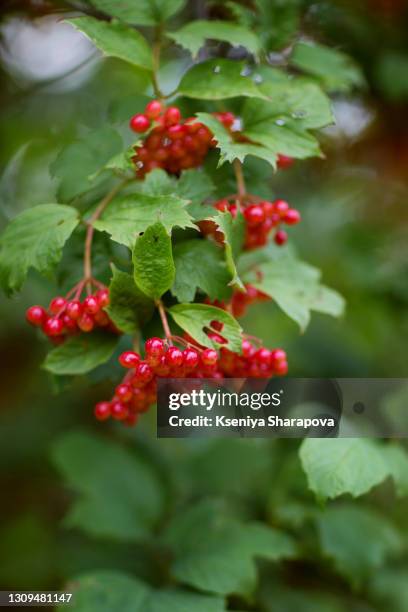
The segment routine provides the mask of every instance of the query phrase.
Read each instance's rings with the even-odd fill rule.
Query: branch
[[[89,290],[91,286],[92,276],[92,247],[94,231],[93,223],[98,219],[113,199],[131,179],[126,179],[120,183],[119,183],[112,188],[101,201],[89,219],[86,223],[87,227],[84,251],[84,280]]]
[[[170,342],[172,341],[172,336],[170,328],[168,322],[167,317],[163,303],[161,300],[156,300],[156,305],[159,311],[159,312],[161,319],[164,332],[167,340]]]

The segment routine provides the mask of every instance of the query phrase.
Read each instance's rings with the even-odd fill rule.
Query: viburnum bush
[[[312,310],[338,317],[345,307],[341,296],[321,283],[319,271],[296,256],[296,232],[302,232],[302,219],[295,203],[272,191],[274,173],[293,172],[304,159],[323,156],[316,131],[334,123],[329,93],[348,90],[362,80],[357,68],[344,54],[294,38],[278,59],[270,54],[262,23],[262,8],[251,10],[233,1],[217,21],[195,20],[171,29],[167,21],[183,7],[180,0],[132,3],[109,0],[92,0],[88,15],[67,18],[67,22],[92,41],[104,55],[122,60],[150,78],[145,102],[136,91],[134,107],[120,131],[110,125],[80,135],[61,150],[49,169],[58,183],[58,202],[37,205],[14,217],[1,236],[0,281],[8,296],[20,291],[31,268],[56,281],[55,296],[49,304],[27,305],[26,320],[50,341],[43,368],[56,377],[86,376],[97,368],[113,383],[111,393],[92,408],[98,421],[115,420],[134,426],[155,403],[158,378],[225,378],[285,376],[290,370],[291,355],[281,346],[264,347],[262,340],[246,334],[238,320],[257,302],[271,300],[304,331]],[[158,550],[171,550],[162,590],[122,573],[104,572],[78,580],[79,610],[133,610],[160,612],[217,612],[228,609],[264,610],[254,600],[257,574],[254,558],[272,561],[296,558],[301,553],[291,532],[299,521],[323,521],[305,504],[281,509],[280,530],[254,520],[234,519],[219,501],[197,501],[163,528],[166,504],[160,476],[115,442],[85,434],[71,434],[55,450],[56,462],[71,486],[82,493],[70,515],[70,523],[92,536],[139,543],[156,529]],[[391,475],[398,481],[397,453],[385,461],[386,449],[367,440],[341,440],[332,456],[327,441],[308,440],[301,447],[301,461],[312,491],[323,500],[344,494],[360,495]],[[378,517],[348,507],[347,525],[369,529],[382,541],[381,559],[394,550],[394,540]],[[162,65],[179,56],[183,47],[189,63],[171,92],[161,87]],[[251,491],[258,478],[239,463],[241,450],[228,443],[232,459],[243,471],[242,486]],[[261,467],[247,446],[243,456],[253,471],[269,466],[268,450],[260,444]],[[354,462],[369,454],[381,466],[376,473],[354,471]],[[215,473],[223,467],[205,450],[198,459]],[[341,576],[348,578],[350,573],[340,554],[335,563]],[[254,164],[269,172],[272,181],[259,180]],[[333,510],[322,529],[333,530],[337,518]],[[119,599],[110,607],[108,595]],[[326,540],[323,553],[332,552]],[[63,291],[68,277],[73,285]],[[209,38],[217,44],[205,46]]]

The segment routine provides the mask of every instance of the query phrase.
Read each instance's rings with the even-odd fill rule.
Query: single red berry
[[[150,122],[148,118],[143,114],[136,114],[131,118],[130,123],[130,128],[134,131],[138,133],[142,133],[147,131],[147,130],[150,126]]]
[[[134,368],[139,365],[141,359],[139,354],[133,351],[127,351],[122,353],[119,357],[119,363],[123,366],[121,367],[130,368],[128,369]]]
[[[82,312],[82,306],[79,300],[72,300],[67,303],[66,310],[66,314],[71,320],[75,321],[79,318]]]
[[[76,332],[78,331],[77,322],[72,319],[71,319],[66,313],[61,316],[63,322],[64,328],[66,332],[71,334]]]
[[[89,332],[93,330],[94,326],[94,321],[93,317],[89,314],[85,312],[83,312],[77,321],[77,324],[81,331],[85,332]]]
[[[244,210],[244,216],[249,226],[255,226],[261,224],[265,219],[265,215],[262,206],[258,205],[251,205]]]
[[[100,303],[97,297],[93,295],[89,295],[84,299],[83,304],[84,311],[89,314],[96,314],[100,309]]]
[[[165,355],[167,364],[172,367],[178,367],[182,365],[183,363],[183,352],[178,348],[174,346],[172,346],[166,351]]]
[[[277,363],[281,361],[286,361],[287,357],[286,352],[282,349],[274,349],[271,353],[271,360],[273,364]]]
[[[198,351],[192,348],[186,348],[183,352],[183,365],[185,366],[188,371],[190,371],[198,366],[200,360]]]
[[[170,368],[168,364],[167,365],[166,355],[163,355],[160,359],[159,363],[155,366],[154,370],[157,375],[161,377],[166,377],[168,376],[170,372]]]
[[[287,241],[288,237],[287,233],[283,230],[278,230],[275,235],[274,238],[275,243],[280,246],[285,244]]]
[[[106,420],[110,417],[111,413],[111,406],[110,402],[100,402],[98,403],[97,403],[94,410],[94,414],[97,420],[102,421]]]
[[[256,351],[255,347],[253,346],[249,340],[244,339],[242,343],[242,352],[244,357],[247,358],[252,358]]]
[[[152,337],[145,341],[145,350],[146,354],[157,357],[161,357],[164,353],[165,349],[165,345],[164,341],[160,338],[156,337]]]
[[[105,288],[107,289],[102,289],[98,290],[95,296],[98,301],[101,308],[103,308],[109,305],[109,289]]]
[[[130,385],[126,383],[121,383],[123,384],[118,385],[115,390],[115,395],[121,402],[125,402],[125,403],[131,400],[133,395],[131,386]]]
[[[145,362],[141,362],[137,367],[136,370],[135,375],[138,381],[139,381],[144,384],[149,382],[153,379],[154,375],[154,373],[152,369],[149,364]]]
[[[46,321],[48,315],[43,307],[35,305],[27,309],[26,314],[26,319],[31,325],[39,327]]]
[[[286,375],[288,371],[288,365],[286,361],[279,361],[274,367],[274,372],[279,375]]]
[[[214,349],[206,348],[201,354],[201,362],[206,366],[212,366],[216,364],[218,359],[218,355],[216,351]]]
[[[269,201],[265,201],[260,204],[262,207],[266,218],[271,218],[275,213],[275,207],[273,203]]]
[[[168,137],[172,139],[173,140],[177,140],[182,138],[186,134],[186,130],[185,126],[178,123],[170,126],[167,131]]]
[[[220,114],[218,118],[225,127],[231,127],[233,124],[235,120],[235,116],[233,113],[229,112],[225,112]]]
[[[56,317],[50,317],[44,322],[43,326],[43,330],[46,335],[52,337],[58,336],[62,334],[64,329],[64,325],[61,319]]]
[[[108,326],[111,322],[108,315],[103,310],[99,310],[94,316],[94,320],[96,324],[100,327],[104,327]]]
[[[275,200],[273,204],[274,204],[275,212],[279,214],[281,218],[286,214],[290,207],[288,203],[284,200],[280,199],[276,200]]]
[[[56,315],[60,313],[65,307],[67,303],[66,299],[60,296],[56,296],[58,297],[53,298],[50,303],[49,306],[49,312],[52,314]]]
[[[291,157],[286,155],[280,154],[278,154],[277,165],[278,169],[284,169],[289,168],[293,164],[295,160]]]
[[[293,225],[299,223],[301,219],[301,216],[298,210],[294,209],[288,209],[282,219],[285,223],[289,225]]]
[[[162,112],[163,111],[163,107],[162,103],[158,100],[152,100],[146,105],[145,110],[145,114],[149,119],[153,120],[158,118]]]
[[[169,125],[174,125],[180,122],[181,117],[181,113],[179,109],[178,108],[173,106],[174,107],[170,107],[165,111],[164,116],[164,121],[166,125],[171,126]]]
[[[116,420],[122,420],[126,419],[129,413],[128,407],[124,404],[118,401],[114,401],[111,405],[111,416]]]
[[[258,363],[263,365],[270,366],[271,364],[271,351],[266,348],[262,347],[263,348],[258,349],[255,354],[254,357]]]
[[[124,421],[127,426],[132,426],[136,425],[138,418],[138,414],[136,413],[130,413],[126,418]]]

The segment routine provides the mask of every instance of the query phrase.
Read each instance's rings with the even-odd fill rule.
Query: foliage
[[[317,131],[334,123],[330,93],[348,93],[365,83],[360,70],[346,54],[317,43],[304,42],[299,31],[302,2],[256,1],[252,12],[237,2],[228,2],[216,19],[187,21],[184,1],[158,0],[133,3],[110,0],[92,0],[82,5],[87,14],[66,20],[115,63],[115,72],[125,61],[135,82],[134,111],[142,114],[141,88],[150,100],[187,111],[195,120],[174,122],[174,128],[200,121],[201,137],[212,136],[199,168],[189,158],[180,173],[152,165],[142,177],[133,157],[146,146],[152,124],[134,140],[117,120],[114,127],[96,122],[80,128],[69,143],[64,143],[49,168],[57,189],[57,202],[29,207],[12,219],[0,238],[0,280],[6,294],[19,292],[33,269],[61,288],[65,279],[74,279],[69,299],[100,285],[110,275],[109,304],[97,312],[109,315],[114,327],[74,335],[48,351],[43,366],[64,390],[72,383],[119,380],[112,357],[145,341],[151,334],[165,335],[167,343],[178,343],[180,330],[191,346],[220,350],[218,330],[231,351],[241,354],[244,325],[233,310],[234,298],[255,289],[270,300],[305,332],[313,311],[339,317],[344,313],[345,300],[321,281],[321,271],[293,254],[293,249],[269,244],[249,251],[245,246],[246,209],[269,197],[269,175],[278,181],[283,156],[298,160],[324,156],[325,144]],[[384,508],[371,509],[368,504],[380,493],[393,499],[407,494],[407,455],[402,445],[364,439],[307,439],[302,442],[226,440],[171,444],[155,442],[147,414],[136,434],[106,427],[102,435],[71,429],[52,443],[53,463],[66,485],[69,502],[63,526],[95,550],[100,546],[105,556],[75,565],[75,572],[67,571],[75,596],[72,609],[82,612],[131,610],[149,612],[217,612],[242,609],[341,611],[364,595],[367,610],[395,597],[404,584],[405,561],[398,515],[393,523]],[[168,58],[176,62],[181,77],[173,92],[161,92],[160,50],[164,64]],[[324,578],[318,589],[306,584],[294,592],[291,584],[303,567]],[[227,196],[237,204],[235,214],[213,205]],[[270,66],[269,51],[282,51],[281,67]],[[83,243],[83,260],[78,268],[77,246]],[[187,69],[180,53],[194,57]],[[402,595],[394,607],[403,610]],[[122,562],[129,555],[130,568]]]

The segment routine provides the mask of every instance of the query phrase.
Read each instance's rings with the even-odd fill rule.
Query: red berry
[[[161,102],[157,100],[153,100],[147,104],[145,108],[145,113],[146,117],[152,120],[156,119],[159,117],[163,110],[163,106]]]
[[[291,167],[294,162],[294,158],[291,157],[286,155],[280,154],[278,154],[277,165],[278,169],[285,169]]]
[[[68,301],[66,308],[66,315],[71,319],[74,321],[78,319],[81,314],[82,310],[82,306],[79,300],[73,300],[69,302]]]
[[[279,199],[274,202],[275,213],[276,212],[281,216],[279,217],[283,217],[289,209],[290,208],[288,203],[285,200]]]
[[[242,345],[242,352],[244,357],[247,358],[252,358],[255,353],[256,352],[254,347],[250,342],[249,340],[243,340]]]
[[[70,318],[67,314],[63,314],[62,317],[64,328],[68,333],[75,333],[78,329],[76,322]]]
[[[106,289],[102,289],[98,290],[95,296],[98,301],[101,308],[104,308],[109,305],[109,291],[106,287]]]
[[[126,351],[119,356],[119,363],[123,366],[121,367],[130,368],[128,369],[134,368],[139,365],[141,359],[139,354],[133,351]]]
[[[62,334],[64,329],[63,323],[61,319],[56,317],[50,317],[45,321],[43,325],[43,329],[44,333],[48,336],[54,337],[58,336]]]
[[[127,402],[131,400],[133,395],[131,386],[130,385],[126,383],[122,383],[116,387],[115,392],[116,397],[122,402]]]
[[[94,316],[94,320],[96,324],[100,327],[105,327],[111,323],[111,322],[108,316],[103,310],[99,310]]]
[[[166,359],[166,363],[171,367],[178,367],[182,365],[183,361],[183,352],[178,348],[174,346],[170,346],[165,355]]]
[[[280,361],[274,366],[274,370],[276,374],[281,375],[283,375],[287,374],[288,370],[288,365],[286,361]]]
[[[198,365],[200,360],[198,351],[192,348],[186,348],[183,352],[183,363],[187,370],[189,371],[196,368]]]
[[[94,326],[94,321],[93,317],[89,314],[85,312],[83,312],[77,321],[77,324],[81,331],[85,332],[89,332],[93,330]]]
[[[155,366],[154,370],[157,375],[162,377],[166,377],[168,376],[170,372],[170,368],[168,364],[167,365],[166,355],[163,355],[160,359],[159,363]]]
[[[26,319],[31,325],[39,327],[45,322],[47,318],[47,314],[44,308],[40,306],[34,305],[27,309],[26,314]]]
[[[153,378],[154,377],[154,373],[150,365],[145,362],[141,362],[137,367],[136,370],[135,375],[137,379],[139,382],[144,384],[150,382]]]
[[[276,349],[271,352],[271,360],[273,364],[277,363],[281,361],[286,361],[287,357],[286,353],[284,350],[280,349]]]
[[[49,311],[50,313],[55,315],[60,313],[65,307],[67,303],[66,299],[60,296],[56,296],[58,297],[53,298],[50,303],[49,306]]]
[[[164,341],[160,338],[156,337],[152,337],[145,342],[145,350],[146,354],[157,357],[161,357],[164,353],[165,345]]]
[[[299,223],[301,219],[301,216],[298,210],[294,209],[289,209],[285,214],[283,217],[283,221],[287,224],[289,225],[293,225]]]
[[[164,116],[164,121],[166,125],[171,126],[169,125],[174,125],[180,122],[181,117],[181,113],[179,109],[176,107],[170,107],[165,111]]]
[[[266,348],[262,347],[256,351],[254,358],[256,359],[259,364],[270,366],[271,364],[271,351]]]
[[[100,402],[95,406],[94,413],[97,420],[102,421],[106,420],[110,417],[111,413],[111,406],[109,402]]]
[[[249,226],[254,226],[258,225],[265,220],[265,216],[264,211],[262,207],[258,205],[254,205],[247,207],[244,211],[244,216]]]
[[[111,404],[111,416],[116,420],[122,420],[126,419],[129,413],[128,407],[124,404],[118,401],[116,401]]]
[[[143,114],[136,114],[131,118],[130,123],[130,128],[134,131],[138,133],[142,133],[146,131],[150,126],[150,122],[148,118]]]
[[[216,351],[214,349],[206,348],[201,354],[201,362],[206,366],[212,366],[216,364],[218,359],[218,355]]]
[[[285,244],[286,243],[288,238],[287,233],[283,230],[278,230],[275,235],[274,238],[275,243],[280,246]]]
[[[99,301],[96,296],[92,295],[88,295],[84,300],[83,303],[83,307],[86,313],[91,314],[96,314],[100,309],[100,305]]]
[[[181,138],[185,135],[186,129],[184,125],[179,124],[175,124],[170,126],[167,131],[168,136],[173,140],[177,140]]]
[[[262,209],[263,207],[264,214],[266,218],[272,218],[275,213],[275,207],[273,203],[268,201],[265,201],[261,203]]]

